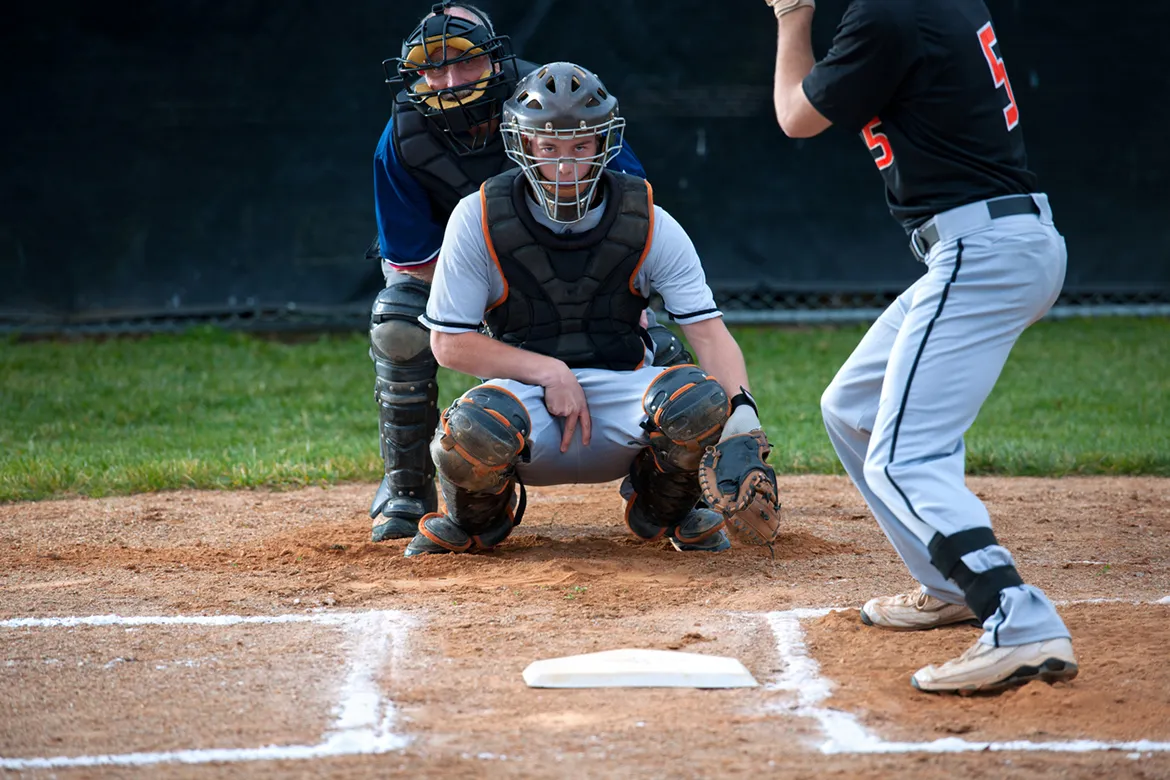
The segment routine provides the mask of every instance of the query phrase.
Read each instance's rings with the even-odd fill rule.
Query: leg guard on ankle
[[[375,363],[376,381],[375,399],[379,407],[381,452],[386,474],[370,506],[370,517],[378,519],[374,529],[375,541],[413,535],[415,526],[422,515],[438,508],[434,483],[435,469],[427,447],[438,421],[437,364],[429,348],[429,334],[415,319],[425,306],[428,288],[425,284],[410,280],[384,289],[376,297],[371,316],[371,355]]]
[[[991,528],[980,527],[962,531],[945,537],[937,532],[928,545],[932,564],[947,578],[952,580],[963,590],[966,603],[982,623],[994,614],[1000,605],[1000,594],[1002,590],[1024,584],[1016,568],[1011,565],[998,566],[982,572],[973,572],[962,560],[961,556],[999,544]]]
[[[660,471],[651,448],[646,448],[637,455],[631,467],[630,482],[633,492],[627,501],[625,518],[628,528],[638,537],[648,541],[653,541],[668,535],[688,544],[695,544],[724,528],[723,516],[708,509],[695,508],[701,493],[696,472]]]
[[[427,514],[419,523],[418,532],[405,551],[407,557],[429,553],[464,552],[475,549],[490,550],[508,537],[523,511],[523,501],[517,506],[514,480],[498,493],[473,493],[450,483],[439,475],[447,512]]]
[[[419,531],[406,550],[407,556],[439,552],[462,552],[474,549],[490,549],[505,539],[523,514],[524,495],[522,486],[520,502],[516,504],[517,466],[526,456],[530,419],[527,411],[515,396],[499,387],[482,385],[467,391],[445,411],[431,445],[431,452],[437,467],[446,510],[444,514],[429,515],[419,526]]]

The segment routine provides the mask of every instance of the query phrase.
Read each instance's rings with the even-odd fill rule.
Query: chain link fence
[[[290,303],[283,306],[227,307],[220,309],[161,311],[124,311],[65,318],[26,312],[0,312],[0,333],[10,338],[141,335],[155,333],[175,333],[202,326],[252,332],[362,332],[368,327],[369,305],[306,307]],[[874,321],[901,291],[833,292],[760,290],[717,292],[716,299],[729,325],[807,325],[862,324]],[[1118,316],[1170,316],[1170,289],[1141,292],[1065,292],[1045,319]],[[662,313],[661,299],[652,300],[651,307]]]
[[[902,291],[892,290],[883,292],[802,292],[760,291],[727,293],[718,297],[727,322],[733,324],[800,324],[867,323],[876,319]],[[1170,290],[1143,292],[1067,292],[1062,294],[1045,319],[1065,319],[1075,317],[1125,316],[1170,316]]]

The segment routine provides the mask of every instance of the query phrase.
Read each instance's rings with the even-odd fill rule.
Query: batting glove
[[[815,10],[815,0],[764,0],[772,9],[777,19],[779,19],[784,15],[804,6]]]

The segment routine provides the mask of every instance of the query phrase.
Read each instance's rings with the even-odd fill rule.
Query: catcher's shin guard
[[[729,399],[720,384],[696,366],[682,365],[665,370],[649,386],[643,398],[643,405],[648,418],[642,425],[648,434],[650,445],[636,456],[631,467],[630,482],[633,494],[627,501],[626,523],[637,537],[649,540],[669,536],[677,549],[725,549],[729,545],[721,531],[725,521],[721,515],[696,505],[701,493],[697,474],[698,464],[705,447],[716,442],[729,414]],[[718,536],[715,547],[703,546],[704,540]]]
[[[369,513],[374,522],[371,535],[373,541],[414,537],[421,516],[437,509],[434,466],[427,446],[438,421],[437,364],[429,347],[429,332],[418,323],[417,317],[425,308],[429,286],[413,279],[384,288],[376,297],[371,316],[371,355],[375,364],[376,380],[375,397],[379,407],[381,452],[384,463],[384,477],[371,504]]]
[[[518,464],[527,454],[530,419],[526,409],[510,392],[491,385],[482,385],[468,391],[445,411],[431,445],[432,456],[437,466],[446,508],[445,514],[428,515],[420,524],[418,533],[407,548],[406,556],[440,552],[463,552],[475,549],[490,549],[504,540],[521,520],[524,509],[524,492],[522,484],[518,504],[514,504]]]
[[[708,540],[723,542],[717,549],[727,549],[726,536],[722,534],[725,518],[709,509],[694,506],[701,494],[695,472],[663,472],[658,469],[653,453],[648,447],[637,455],[631,467],[630,484],[633,492],[627,499],[625,518],[627,526],[634,535],[649,542],[668,536],[677,550],[708,549],[704,544]]]
[[[408,545],[404,554],[408,557],[432,553],[466,552],[477,549],[490,550],[507,538],[518,521],[524,507],[517,505],[515,492],[516,480],[510,480],[499,494],[473,493],[452,484],[440,476],[439,480],[447,507],[446,513],[430,513],[420,521],[417,534]]]

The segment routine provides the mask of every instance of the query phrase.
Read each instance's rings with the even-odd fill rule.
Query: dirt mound
[[[415,741],[401,754],[304,762],[232,764],[232,776],[445,777],[522,776],[657,776],[910,777],[1170,776],[1170,756],[1132,758],[1123,753],[825,756],[815,750],[825,738],[815,720],[792,713],[791,694],[771,686],[786,669],[764,613],[798,607],[846,607],[806,623],[808,652],[835,686],[826,706],[854,713],[870,731],[888,740],[1170,739],[1170,681],[1163,663],[1170,643],[1170,604],[1087,604],[1062,607],[1074,637],[1082,674],[1067,685],[1032,684],[996,697],[932,696],[913,691],[907,679],[919,666],[952,658],[978,637],[969,627],[903,635],[862,626],[856,608],[869,598],[915,586],[851,484],[842,477],[783,477],[784,525],[773,549],[739,546],[720,554],[677,553],[667,542],[640,543],[624,529],[616,484],[532,489],[524,523],[493,553],[403,558],[404,540],[372,544],[366,510],[375,484],[278,492],[181,492],[94,500],[76,500],[0,505],[0,618],[61,615],[276,614],[378,609],[402,610],[415,621],[402,656],[383,668],[377,683],[396,704],[400,727]],[[6,663],[0,670],[19,719],[0,748],[4,757],[312,741],[329,720],[338,672],[338,636],[329,632],[248,628],[181,633],[160,626],[152,629],[14,629],[0,635]],[[1159,479],[971,479],[990,509],[998,536],[1016,556],[1022,575],[1057,600],[1121,599],[1154,603],[1170,594],[1170,486]],[[743,691],[542,691],[525,688],[520,673],[534,659],[623,647],[646,647],[737,657],[762,684]],[[218,776],[224,769],[151,766],[141,776]]]
[[[1090,735],[1099,740],[1135,741],[1141,739],[1170,740],[1170,667],[1166,663],[1166,649],[1170,644],[1170,605],[1086,604],[1060,608],[1070,630],[1081,671],[1073,681],[1051,685],[1032,684],[994,696],[928,696],[915,691],[908,684],[909,677],[921,666],[945,661],[960,654],[981,635],[977,627],[951,627],[928,632],[888,632],[864,626],[856,610],[834,612],[809,624],[806,643],[821,665],[823,674],[837,683],[827,706],[856,712],[889,740],[927,741],[957,734],[970,741],[1078,739]]]

